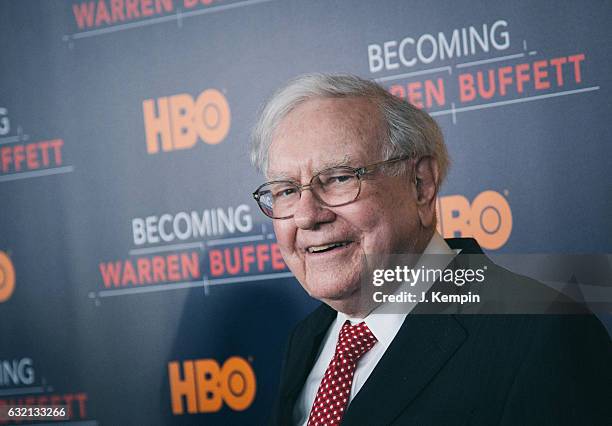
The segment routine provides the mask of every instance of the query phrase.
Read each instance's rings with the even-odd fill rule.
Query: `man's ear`
[[[438,190],[439,174],[439,169],[437,161],[433,157],[427,156],[419,159],[415,164],[414,175],[416,190],[416,202],[421,222],[424,227],[431,227],[435,222],[435,203]]]

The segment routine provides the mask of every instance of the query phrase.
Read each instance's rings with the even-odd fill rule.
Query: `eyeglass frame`
[[[256,189],[252,194],[262,212],[268,217],[279,220],[283,220],[293,218],[294,214],[282,217],[275,217],[269,216],[261,205],[259,190],[265,186],[276,183],[291,183],[297,188],[301,199],[302,192],[305,190],[312,190],[313,182],[318,176],[330,170],[337,169],[345,169],[353,172],[359,183],[359,187],[356,196],[351,200],[344,203],[333,205],[328,204],[319,197],[316,192],[312,192],[313,196],[323,205],[327,207],[340,207],[355,202],[361,193],[361,187],[362,177],[373,172],[381,166],[414,158],[413,155],[406,154],[402,156],[369,164],[361,167],[355,168],[348,166],[334,166],[323,169],[312,176],[308,184],[303,185],[297,182],[290,180],[277,180],[265,182]]]

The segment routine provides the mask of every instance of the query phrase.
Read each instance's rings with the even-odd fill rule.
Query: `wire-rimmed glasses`
[[[345,205],[353,202],[358,198],[361,191],[361,179],[366,175],[385,165],[413,158],[409,155],[402,156],[356,168],[345,166],[337,166],[325,169],[315,174],[308,184],[302,185],[292,180],[276,180],[264,183],[255,190],[252,194],[264,214],[273,219],[288,219],[293,217],[303,190],[311,190],[315,198],[322,204],[328,207],[336,207]]]

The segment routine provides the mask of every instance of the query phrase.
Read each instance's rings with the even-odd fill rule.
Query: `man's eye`
[[[296,188],[288,187],[289,188],[284,188],[274,191],[274,198],[279,198],[288,197],[296,193],[297,192]]]
[[[334,176],[327,177],[323,183],[327,185],[334,185],[347,183],[351,181],[355,177],[352,175],[334,175]]]

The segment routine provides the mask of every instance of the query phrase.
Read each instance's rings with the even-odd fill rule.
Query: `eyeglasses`
[[[362,177],[373,172],[382,166],[412,158],[409,154],[395,158],[374,163],[358,168],[354,168],[347,166],[338,166],[323,170],[313,176],[308,184],[303,185],[289,180],[278,180],[267,182],[258,187],[252,194],[264,214],[273,219],[288,219],[293,217],[303,190],[311,190],[316,199],[326,207],[338,207],[354,202],[360,194]]]

